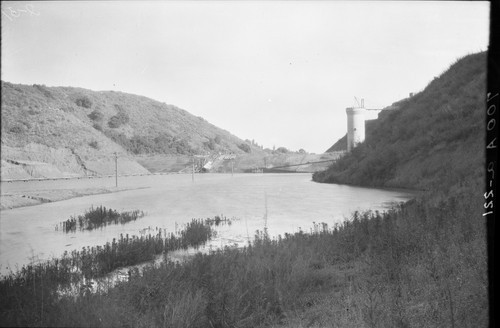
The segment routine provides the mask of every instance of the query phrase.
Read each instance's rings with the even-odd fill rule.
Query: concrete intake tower
[[[381,111],[381,109],[366,109],[364,106],[364,99],[361,99],[361,105],[358,107],[352,107],[346,108],[347,118],[347,151],[349,152],[359,144],[365,140],[365,122],[368,120],[373,120],[378,118],[378,115]]]
[[[362,107],[350,107],[346,108],[347,118],[347,151],[350,152],[358,144],[365,140],[365,118],[366,110]]]

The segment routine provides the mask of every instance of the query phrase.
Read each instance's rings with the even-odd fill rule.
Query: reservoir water
[[[385,210],[395,202],[405,201],[413,197],[411,192],[374,189],[331,184],[320,184],[311,181],[311,174],[220,174],[198,174],[192,179],[191,175],[178,174],[148,176],[119,177],[119,187],[142,188],[113,193],[75,198],[63,201],[2,211],[0,213],[0,273],[5,273],[33,260],[42,260],[62,255],[65,250],[69,251],[87,246],[103,245],[122,234],[137,235],[150,231],[154,233],[156,227],[172,232],[194,218],[206,218],[221,215],[234,219],[233,223],[218,228],[218,236],[206,247],[217,247],[229,245],[245,245],[255,234],[256,230],[262,231],[266,227],[271,236],[299,231],[310,232],[315,223],[326,223],[331,227],[347,218],[356,210]],[[112,225],[96,231],[79,231],[68,234],[55,230],[55,226],[60,222],[81,214],[91,207],[102,205],[119,211],[142,210],[147,216],[125,225]],[[72,189],[99,187],[114,187],[115,178],[100,179],[2,183],[2,193],[27,190]]]

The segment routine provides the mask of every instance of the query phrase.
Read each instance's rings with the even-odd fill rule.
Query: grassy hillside
[[[439,77],[434,79],[423,91],[401,102],[397,110],[382,112],[370,128],[366,128],[366,141],[324,172],[319,172],[314,175],[314,180],[319,182],[342,183],[370,186],[395,187],[425,189],[464,184],[466,180],[480,179],[483,173],[484,153],[484,119],[486,68],[486,52],[463,57],[455,63]]]
[[[263,152],[258,148],[209,123],[201,117],[197,117],[178,107],[162,103],[145,97],[111,91],[98,92],[79,88],[67,87],[48,87],[41,85],[28,86],[2,82],[2,103],[1,124],[2,164],[20,165],[4,171],[12,175],[23,175],[22,168],[26,165],[36,166],[39,162],[50,165],[53,175],[71,175],[108,174],[113,164],[113,153],[117,152],[122,158],[120,168],[124,173],[143,173],[148,171],[135,161],[134,155],[188,155],[215,152],[242,154],[249,152]],[[58,152],[65,156],[50,156]],[[38,175],[48,176],[38,169]]]

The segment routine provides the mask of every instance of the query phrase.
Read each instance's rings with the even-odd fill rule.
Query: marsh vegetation
[[[55,228],[57,230],[61,230],[66,233],[85,230],[92,230],[102,228],[110,224],[124,224],[136,220],[145,216],[144,212],[139,210],[129,211],[119,213],[119,212],[110,208],[106,209],[103,205],[94,208],[93,206],[89,209],[85,211],[84,215],[73,216],[69,219],[58,224]]]

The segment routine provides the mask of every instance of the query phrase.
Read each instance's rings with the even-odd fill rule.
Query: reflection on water
[[[187,223],[193,218],[207,218],[222,215],[234,219],[233,224],[218,227],[218,236],[207,245],[213,248],[228,245],[243,245],[253,238],[256,230],[263,230],[265,226],[271,236],[303,230],[308,233],[314,223],[326,222],[330,226],[348,217],[355,210],[383,210],[390,203],[408,200],[413,195],[400,191],[381,190],[311,182],[311,174],[208,174],[196,175],[194,183],[189,175],[172,175],[129,177],[119,179],[120,187],[148,187],[143,189],[83,197],[31,207],[19,208],[0,212],[0,264],[2,273],[29,262],[31,258],[44,259],[60,255],[66,250],[80,249],[85,246],[103,245],[122,234],[139,235],[151,226],[174,232],[177,226]],[[121,211],[142,210],[148,214],[144,217],[124,225],[111,225],[99,230],[82,231],[66,234],[53,229],[58,223],[73,216],[81,214],[91,206],[101,205]],[[2,183],[2,192],[33,190],[108,187],[114,186],[114,178],[86,180]]]

